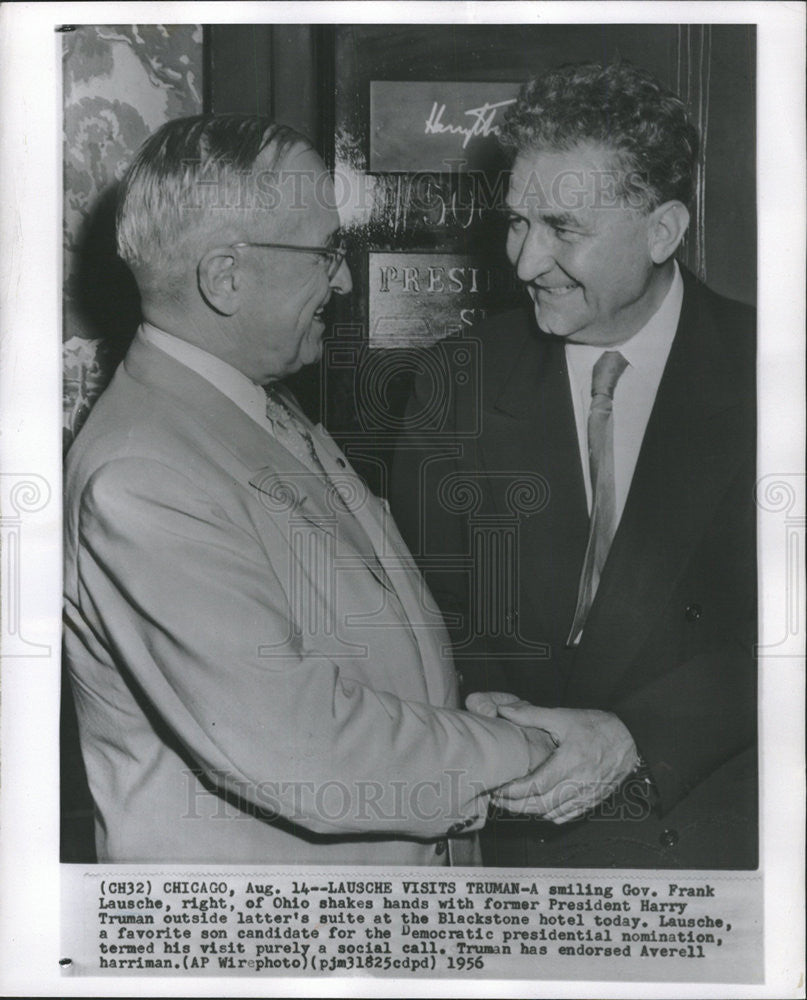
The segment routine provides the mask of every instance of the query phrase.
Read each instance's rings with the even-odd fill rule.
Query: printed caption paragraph
[[[539,871],[517,877],[486,871],[476,874],[357,874],[339,869],[293,873],[217,872],[63,866],[63,972],[72,975],[259,975],[266,976],[345,975],[554,979],[651,980],[703,982],[760,982],[762,969],[762,878],[754,873],[601,872]]]

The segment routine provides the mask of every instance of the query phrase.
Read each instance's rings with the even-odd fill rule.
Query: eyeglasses
[[[338,271],[347,254],[347,249],[341,242],[337,247],[304,246],[276,243],[262,243],[241,242],[230,245],[234,248],[245,248],[254,247],[274,249],[284,251],[314,254],[328,261],[327,276],[330,280]]]

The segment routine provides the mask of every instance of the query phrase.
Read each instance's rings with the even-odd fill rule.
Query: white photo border
[[[32,512],[25,522],[19,601],[27,640],[50,647],[49,657],[2,656],[2,773],[0,872],[0,989],[4,995],[48,995],[303,996],[390,995],[474,996],[769,997],[803,996],[804,884],[803,660],[794,655],[767,658],[761,672],[762,864],[765,880],[765,983],[761,987],[679,984],[369,979],[252,979],[131,977],[84,979],[60,977],[58,734],[61,597],[61,113],[60,23],[405,23],[756,23],[758,52],[757,99],[759,273],[759,477],[776,476],[793,483],[802,510],[795,576],[786,574],[780,519],[760,520],[761,644],[776,641],[784,606],[804,584],[804,427],[805,121],[804,116],[805,6],[762,2],[398,3],[7,3],[0,8],[0,308],[0,389],[2,425],[0,469],[30,482]],[[804,649],[804,620],[794,643]]]

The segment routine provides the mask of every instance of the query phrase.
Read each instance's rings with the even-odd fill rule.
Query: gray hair
[[[308,139],[293,129],[257,115],[225,114],[192,116],[167,122],[140,147],[123,180],[119,192],[117,215],[117,253],[134,271],[141,285],[168,287],[187,264],[188,255],[201,235],[242,233],[251,212],[277,208],[276,171],[292,146],[312,147]],[[257,172],[254,165],[265,150],[272,152]]]

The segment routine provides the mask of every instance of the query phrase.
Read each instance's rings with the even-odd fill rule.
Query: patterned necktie
[[[576,645],[592,604],[616,529],[616,510],[613,435],[613,397],[616,385],[628,363],[618,351],[607,351],[598,360],[593,369],[592,378],[591,401],[588,420],[588,441],[592,494],[592,505],[588,541],[579,586],[577,604],[567,644]]]
[[[267,418],[272,422],[276,439],[305,466],[320,475],[324,480],[332,497],[349,513],[355,517],[355,513],[351,508],[342,491],[325,468],[317,451],[313,437],[305,425],[289,406],[276,385],[264,386]]]
[[[329,478],[317,452],[312,436],[300,419],[296,416],[282,397],[275,385],[265,386],[267,418],[273,423],[278,441],[303,464]]]
[[[332,495],[346,512],[356,519],[356,514],[324,467],[318,453],[312,436],[304,424],[294,413],[283,398],[277,386],[271,385],[264,387],[266,396],[266,416],[272,422],[277,440],[306,467],[315,471],[323,478]],[[370,549],[365,551],[365,556],[372,561],[376,574],[392,593],[397,593],[369,538]]]

